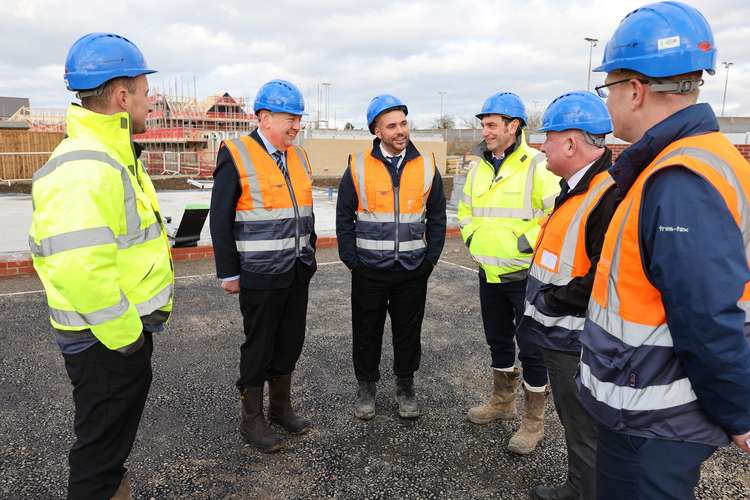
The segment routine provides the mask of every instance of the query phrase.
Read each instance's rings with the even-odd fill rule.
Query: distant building
[[[28,98],[18,97],[4,97],[0,96],[0,120],[8,120],[22,108],[24,107],[28,108],[30,105]]]

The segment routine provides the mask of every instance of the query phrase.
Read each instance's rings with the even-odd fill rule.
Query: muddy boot
[[[357,398],[354,412],[356,417],[363,420],[371,420],[375,415],[375,406],[376,382],[359,381],[358,385]]]
[[[396,382],[396,400],[398,407],[399,417],[406,419],[413,419],[420,416],[420,412],[417,403],[414,388],[413,377],[405,377],[403,378],[398,378]]]
[[[524,386],[525,404],[524,414],[521,425],[511,438],[508,444],[508,450],[514,453],[524,455],[529,454],[533,451],[544,436],[544,410],[547,391],[541,392],[531,392]]]
[[[519,382],[520,371],[517,367],[512,372],[508,372],[492,369],[493,379],[493,384],[492,393],[487,404],[482,405],[471,408],[467,414],[467,419],[473,423],[478,424],[486,424],[498,419],[505,420],[511,420],[515,418],[516,414],[516,393]]]
[[[292,408],[290,398],[291,374],[274,378],[269,381],[269,421],[279,425],[291,434],[297,435],[306,433],[312,426],[309,421],[297,415]]]
[[[123,476],[122,480],[117,489],[111,498],[111,500],[133,500],[128,473],[126,472]]]
[[[257,448],[262,452],[267,453],[278,451],[282,446],[282,441],[279,435],[274,432],[266,423],[263,413],[263,386],[259,387],[245,387],[241,394],[241,417],[240,432],[244,440]]]

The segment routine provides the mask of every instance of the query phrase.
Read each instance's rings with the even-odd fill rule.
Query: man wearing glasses
[[[578,383],[583,404],[598,422],[597,498],[692,498],[703,460],[731,440],[745,452],[750,452],[750,349],[748,342],[750,299],[748,252],[750,245],[750,165],[720,132],[716,117],[708,104],[696,104],[704,70],[713,75],[717,55],[711,28],[699,10],[678,2],[660,2],[633,11],[621,23],[606,48],[602,65],[594,70],[607,73],[605,83],[596,92],[606,96],[615,136],[632,144],[617,160],[611,171],[622,199],[605,236],[581,340],[582,354]]]

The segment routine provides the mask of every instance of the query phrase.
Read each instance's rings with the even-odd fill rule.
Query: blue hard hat
[[[288,81],[280,79],[275,79],[268,82],[261,87],[256,96],[253,109],[255,114],[262,110],[267,110],[273,112],[281,112],[293,115],[300,116],[304,115],[305,108],[303,95],[299,89],[292,83]]]
[[[665,1],[644,6],[628,14],[621,22],[605,49],[602,64],[593,70],[597,72],[609,72],[620,69],[631,70],[653,78],[673,76],[703,70],[711,74],[715,73],[716,57],[717,53],[711,28],[704,16],[696,9],[681,2]]]
[[[609,112],[602,99],[590,92],[577,91],[564,94],[555,99],[547,108],[543,114],[542,125],[538,130],[539,132],[560,131],[575,129],[598,135],[611,133],[613,128]]]
[[[480,113],[475,116],[480,119],[486,115],[496,114],[512,118],[517,118],[523,121],[524,126],[527,122],[527,116],[524,104],[516,94],[509,92],[498,92],[485,100]]]
[[[72,46],[67,55],[65,65],[65,79],[67,90],[78,91],[94,89],[112,79],[120,77],[134,77],[147,74],[155,73],[156,70],[148,68],[143,55],[136,45],[126,38],[112,33],[90,33],[78,39]]]
[[[390,110],[399,109],[403,111],[405,115],[408,115],[408,108],[401,100],[394,96],[389,94],[383,94],[373,98],[370,103],[367,110],[367,119],[368,127],[371,133],[374,133],[374,124],[377,117],[383,113]]]

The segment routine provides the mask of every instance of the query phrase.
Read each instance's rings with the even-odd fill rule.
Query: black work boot
[[[396,401],[398,405],[399,417],[407,419],[413,419],[420,416],[420,412],[417,403],[414,388],[413,377],[398,377],[396,383]]]
[[[371,420],[375,415],[375,406],[376,382],[363,381],[359,381],[358,385],[357,398],[354,412],[356,417],[363,420]]]
[[[309,421],[297,415],[292,408],[290,398],[291,374],[287,374],[269,380],[269,421],[278,424],[291,434],[297,435],[306,433],[312,426]]]
[[[241,392],[241,416],[240,431],[241,435],[246,442],[254,446],[263,452],[268,453],[278,451],[282,446],[282,439],[267,425],[263,413],[263,386],[259,387],[245,387]]]
[[[564,483],[564,484],[553,486],[540,485],[533,488],[530,492],[530,498],[534,500],[575,500],[579,497],[577,493],[568,482]]]

